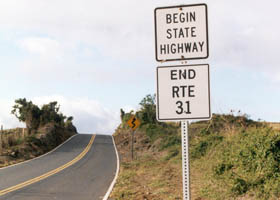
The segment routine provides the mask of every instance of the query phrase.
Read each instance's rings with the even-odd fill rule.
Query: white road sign
[[[209,64],[203,64],[201,65],[191,65],[169,66],[157,67],[157,117],[159,121],[172,121],[170,120],[178,121],[192,119],[211,119],[210,98],[210,91],[209,68]]]
[[[172,61],[177,60],[200,59],[207,58],[209,53],[208,46],[208,31],[207,8],[207,4],[195,4],[193,5],[187,5],[167,7],[160,7],[155,9],[154,14],[155,26],[156,60],[159,61]]]

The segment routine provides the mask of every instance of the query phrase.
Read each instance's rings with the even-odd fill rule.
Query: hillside
[[[73,135],[77,133],[75,126],[72,123],[73,117],[68,117],[68,118],[61,113],[59,113],[59,107],[57,106],[57,102],[52,102],[44,105],[40,108],[33,104],[31,101],[29,102],[24,99],[17,100],[12,113],[15,113],[19,120],[25,122],[28,128],[20,128],[4,130],[0,131],[0,167],[4,167],[13,164],[28,160],[41,155],[51,150],[66,140]]]
[[[198,200],[237,199],[278,199],[280,195],[280,133],[276,129],[272,129],[267,123],[261,122],[256,122],[250,119],[245,115],[231,113],[227,115],[213,115],[212,120],[192,123],[189,128],[190,146],[191,184],[191,191],[192,199]],[[111,198],[116,200],[141,199],[155,199],[159,200],[178,199],[182,199],[180,125],[179,123],[160,123],[153,120],[153,101],[146,102],[136,114],[142,122],[142,126],[136,131],[135,136],[134,145],[136,153],[136,157],[133,161],[130,156],[131,134],[131,130],[124,124],[132,113],[122,113],[122,123],[115,132],[114,136],[120,156],[121,162],[120,174],[112,194]]]

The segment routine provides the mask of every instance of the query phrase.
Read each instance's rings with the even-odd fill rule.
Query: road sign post
[[[191,199],[190,186],[190,178],[189,159],[189,148],[188,129],[188,121],[181,121],[181,130],[182,154],[182,168],[183,194],[183,199],[186,200],[187,200]]]
[[[132,137],[131,144],[131,159],[134,160],[134,137],[135,131],[132,131],[132,135],[131,139]]]
[[[156,109],[158,121],[180,121],[181,123],[182,163],[183,181],[183,200],[190,200],[190,183],[189,160],[188,126],[188,120],[199,119],[211,119],[210,96],[210,86],[209,65],[205,64],[201,65],[187,65],[165,66],[157,67],[157,107]]]
[[[133,161],[134,157],[134,135],[136,130],[139,126],[141,122],[139,121],[141,120],[137,119],[135,115],[132,115],[130,119],[127,122],[127,123],[130,127],[132,129],[131,144],[131,158]]]
[[[158,121],[181,121],[182,153],[183,187],[183,200],[190,200],[189,146],[188,141],[188,120],[197,119],[195,120],[211,119],[210,98],[210,89],[209,64],[203,65],[187,65],[167,66],[157,67],[157,117]],[[196,59],[203,59],[208,58],[209,54],[208,35],[208,17],[207,4],[194,4],[192,5],[184,5],[156,8],[154,12],[155,26],[155,50],[156,60],[160,62],[171,61],[178,61]]]

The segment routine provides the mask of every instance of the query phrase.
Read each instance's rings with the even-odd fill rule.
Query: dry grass
[[[11,148],[10,147],[17,145],[22,142],[27,135],[27,131],[23,128],[17,128],[15,129],[11,129],[3,130],[1,134],[0,132],[0,154],[3,149]]]
[[[268,126],[272,127],[273,129],[278,130],[280,131],[280,123],[274,122],[268,122],[268,124],[267,122]]]
[[[155,145],[151,145],[146,135],[140,132],[136,133],[135,138],[136,159],[132,161],[130,151],[131,139],[130,131],[123,131],[115,136],[117,147],[121,158],[120,173],[117,182],[111,195],[111,199],[118,200],[170,200],[182,200],[182,195],[181,158],[180,154],[168,160],[168,151],[156,151]]]

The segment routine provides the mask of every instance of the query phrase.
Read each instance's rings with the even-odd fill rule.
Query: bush
[[[171,160],[170,159],[177,156],[178,154],[179,156],[180,150],[179,152],[179,147],[177,146],[176,148],[172,148],[168,151],[168,155],[163,159],[167,160]]]
[[[26,123],[26,126],[29,134],[34,133],[41,127],[49,123],[53,123],[59,126],[64,128],[73,127],[72,123],[73,117],[68,117],[68,118],[61,113],[59,111],[60,107],[56,101],[44,105],[40,108],[36,105],[31,102],[33,101],[27,101],[24,97],[23,99],[19,99],[15,100],[15,104],[11,113],[15,115],[19,120]]]
[[[249,188],[249,184],[244,180],[240,178],[236,178],[234,181],[234,184],[232,188],[232,192],[237,195],[241,195],[247,192]]]
[[[279,193],[279,189],[275,188],[273,184],[280,180],[280,134],[268,128],[252,128],[245,131],[241,131],[235,135],[229,143],[229,140],[226,147],[225,147],[220,155],[221,160],[213,169],[214,174],[219,178],[227,179],[232,184],[231,191],[236,195],[240,195],[251,189],[255,189],[257,194],[261,198],[266,198]],[[245,179],[239,177],[246,177],[246,181]]]
[[[200,140],[196,145],[195,143],[191,149],[191,158],[195,159],[200,158],[203,156],[205,156],[208,149],[212,148],[218,144],[223,141],[224,137],[219,135],[210,135]]]

